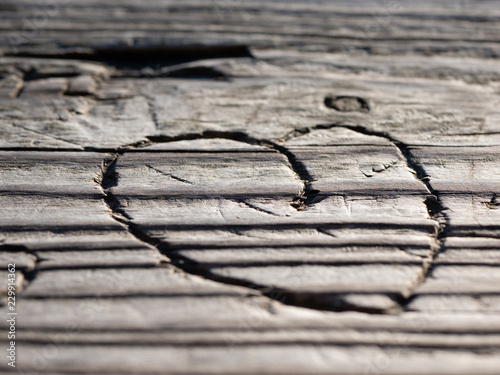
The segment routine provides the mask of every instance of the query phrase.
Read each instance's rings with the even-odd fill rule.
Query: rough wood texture
[[[95,0],[63,1],[7,0],[0,3],[0,266],[0,311],[7,316],[7,264],[15,262],[17,300],[16,369],[0,360],[0,371],[32,374],[253,374],[498,374],[500,367],[500,98],[500,5],[492,1],[377,2],[373,1],[179,1]],[[7,343],[7,319],[0,319],[2,349]]]

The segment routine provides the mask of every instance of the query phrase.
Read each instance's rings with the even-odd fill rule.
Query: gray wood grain
[[[0,6],[0,235],[0,312],[6,313],[6,264],[16,262],[18,323],[18,370],[26,373],[191,374],[307,373],[398,374],[497,374],[500,367],[499,210],[500,85],[499,4],[492,1],[383,2],[367,1],[177,1],[97,0],[65,1],[5,0]],[[0,370],[10,370],[5,361],[0,361]]]

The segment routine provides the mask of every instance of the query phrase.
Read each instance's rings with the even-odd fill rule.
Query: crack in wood
[[[149,114],[156,130],[160,129],[160,126],[158,116],[156,110],[155,111],[154,98],[150,95],[143,95],[146,99]]]
[[[166,173],[148,164],[146,164],[146,167],[154,171],[155,172],[160,174],[178,181],[181,182],[192,185],[195,185],[191,181],[184,179],[169,173]]]
[[[329,236],[329,237],[338,238],[335,234],[329,232],[324,228],[319,227],[315,229],[317,230],[316,231],[322,234]]]
[[[277,214],[273,212],[256,206],[250,203],[245,200],[239,200],[236,202],[243,204],[248,207],[259,212],[274,216],[280,217],[282,215]]]
[[[53,53],[49,52],[35,52],[23,51],[16,53],[6,53],[5,56],[36,58],[93,61],[103,63],[114,67],[118,69],[126,69],[140,70],[146,67],[153,67],[173,65],[187,62],[207,59],[253,57],[249,47],[245,45],[238,44],[222,45],[197,45],[196,44],[175,46],[159,45],[112,46],[99,48],[77,49],[66,49],[62,51]],[[204,71],[188,71],[178,72],[172,71],[173,76],[177,75],[194,77],[201,74],[206,78],[207,74],[219,76],[210,78],[220,78],[220,72],[202,70]]]

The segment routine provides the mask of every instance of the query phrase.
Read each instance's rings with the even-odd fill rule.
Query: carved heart
[[[435,223],[428,219],[424,199],[428,192],[423,184],[412,176],[403,157],[389,141],[372,136],[359,134],[351,130],[338,128],[313,131],[282,144],[256,140],[239,133],[222,133],[184,136],[174,139],[157,139],[157,143],[119,156],[108,169],[103,186],[107,188],[108,204],[136,237],[157,247],[178,267],[185,271],[221,282],[246,286],[285,303],[329,310],[355,310],[371,312],[395,311],[405,304],[413,289],[426,272],[426,259],[431,253],[430,233],[435,233]],[[367,144],[356,147],[355,160],[345,160],[343,154],[353,154],[352,146],[311,147],[320,137],[352,138],[354,134]]]

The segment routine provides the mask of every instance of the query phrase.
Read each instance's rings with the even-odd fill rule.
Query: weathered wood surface
[[[376,2],[366,1],[147,1],[8,1],[0,3],[0,248],[0,310],[6,315],[7,265],[15,262],[18,322],[16,335],[17,361],[15,370],[0,360],[0,371],[54,374],[162,374],[337,373],[368,374],[497,374],[500,370],[500,57],[499,3],[491,1]],[[7,321],[0,318],[2,348],[7,342]]]

